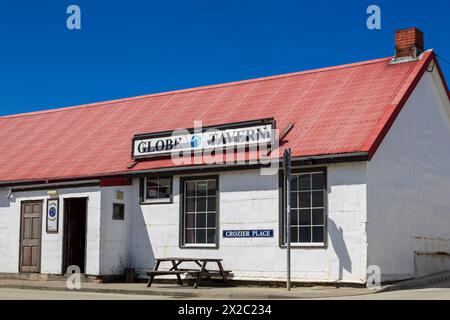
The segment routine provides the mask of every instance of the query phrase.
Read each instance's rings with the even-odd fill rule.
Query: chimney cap
[[[399,59],[403,60],[408,59],[417,59],[420,54],[424,51],[424,35],[422,31],[415,27],[410,28],[402,29],[395,31],[395,60]]]

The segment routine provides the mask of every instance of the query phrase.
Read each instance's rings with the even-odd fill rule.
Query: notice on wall
[[[58,231],[59,211],[59,200],[57,199],[48,199],[47,202],[47,233],[57,233]]]
[[[226,238],[247,238],[260,237],[264,238],[273,237],[273,231],[272,229],[268,229],[266,230],[224,230],[223,233],[223,237]]]

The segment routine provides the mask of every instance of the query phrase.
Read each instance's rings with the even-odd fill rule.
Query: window
[[[294,169],[292,173],[291,184],[291,242],[302,244],[318,244],[326,242],[326,175],[324,169],[307,172],[303,169],[296,173]],[[283,244],[286,244],[286,218],[283,213]]]
[[[113,203],[113,220],[124,220],[124,204],[118,203]]]
[[[182,225],[181,244],[187,246],[216,246],[217,242],[217,218],[218,198],[217,194],[218,186],[217,178],[206,178],[202,177],[197,179],[182,179],[181,183],[182,205]]]
[[[144,202],[151,203],[167,203],[172,201],[172,182],[170,177],[148,177],[144,179]]]

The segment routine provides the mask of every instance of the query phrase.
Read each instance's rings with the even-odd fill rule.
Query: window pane
[[[148,199],[165,199],[170,198],[171,194],[170,178],[146,178],[146,185],[145,198]],[[162,185],[161,182],[165,182]]]
[[[186,182],[185,187],[186,188],[185,192],[187,197],[194,196],[195,196],[195,182]]]
[[[311,242],[311,227],[300,227],[299,232],[299,242]]]
[[[187,229],[185,235],[185,243],[195,243],[195,229]]]
[[[291,208],[298,208],[298,192],[291,192]]]
[[[300,208],[308,208],[311,206],[311,202],[310,197],[311,199],[311,193],[309,192],[300,192],[299,194]]]
[[[309,209],[302,209],[300,210],[299,219],[299,225],[311,225],[311,210]]]
[[[324,223],[324,218],[323,209],[313,209],[312,212],[312,224],[315,225],[323,225]]]
[[[147,178],[147,188],[152,188],[153,186],[153,188],[158,186],[157,179],[151,179]]]
[[[196,229],[196,243],[206,243],[206,229]]]
[[[206,196],[207,194],[207,182],[205,181],[200,181],[198,182],[197,183],[197,196]]]
[[[214,197],[208,197],[207,200],[207,208],[208,212],[215,211],[216,211],[216,198]]]
[[[206,213],[197,213],[196,218],[197,218],[196,223],[196,227],[198,228],[202,228],[206,227]]]
[[[196,211],[199,212],[206,212],[206,197],[200,197],[198,198],[197,199],[197,206]]]
[[[298,242],[298,227],[291,227],[291,242]]]
[[[215,227],[216,225],[216,214],[214,213],[208,213],[207,216],[207,227]]]
[[[291,225],[298,225],[298,210],[294,210],[296,209],[292,210],[291,211]]]
[[[160,186],[159,189],[159,194],[158,192],[159,198],[170,198],[170,191],[169,187],[164,186]]]
[[[326,192],[325,187],[326,187],[325,172],[320,172],[316,173],[300,173],[292,175],[291,186],[291,222],[292,231],[297,230],[299,235],[291,234],[292,242],[300,242],[311,243],[312,241],[319,242],[324,242],[325,220],[325,213],[324,209]],[[282,220],[286,223],[286,219]]]
[[[311,183],[311,175],[309,174],[305,174],[307,175],[300,175],[299,178],[299,189],[302,190],[310,190],[311,188],[310,181]]]
[[[214,180],[210,181],[208,181],[208,195],[216,195],[216,191],[217,189],[216,185],[216,181]]]
[[[156,199],[158,196],[158,192],[156,187],[150,187],[152,188],[147,188],[147,189],[146,193],[147,191],[146,198],[149,199]]]
[[[194,228],[195,226],[195,214],[187,214],[186,217],[186,228]]]
[[[323,190],[324,188],[324,174],[322,173],[318,173],[316,174],[312,174],[312,189],[315,190]]]
[[[195,198],[187,198],[186,201],[186,212],[195,212]]]
[[[216,239],[216,213],[217,205],[216,192],[217,182],[210,180],[185,181],[185,190],[184,194],[185,206],[185,210],[184,214],[186,219],[185,227],[192,227],[192,232],[187,229],[185,238],[192,242],[185,242],[186,244],[190,243],[201,244],[215,243]],[[187,238],[189,237],[194,237],[194,240]],[[195,217],[194,221],[192,221],[192,217]]]
[[[323,191],[316,191],[312,192],[312,206],[315,207],[323,207]]]
[[[160,178],[159,181],[159,185],[162,186],[166,186],[166,187],[170,186],[170,178]]]
[[[313,242],[324,242],[324,227],[313,227]]]
[[[216,230],[214,229],[208,229],[207,232],[207,243],[215,243],[215,238]]]
[[[291,191],[298,191],[298,176],[294,175],[292,175],[291,178]]]

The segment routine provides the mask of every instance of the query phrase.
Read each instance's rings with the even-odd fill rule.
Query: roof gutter
[[[330,155],[323,155],[307,157],[293,157],[291,161],[298,161],[302,164],[307,165],[321,164],[338,163],[348,162],[369,161],[369,152],[353,152],[355,153],[350,153]]]
[[[38,190],[43,190],[57,188],[59,189],[64,188],[78,187],[93,186],[97,186],[100,184],[100,180],[96,179],[91,180],[75,181],[56,182],[52,183],[32,184],[23,185],[19,186],[15,186],[7,187],[9,194],[13,192],[27,191]]]
[[[221,170],[246,170],[254,168],[268,167],[272,164],[258,164],[233,163],[231,164],[215,164],[191,166],[173,167],[155,169],[137,170],[128,172],[125,174],[140,175],[154,173],[189,173],[197,171],[207,172]],[[354,152],[356,153],[351,153],[327,155],[300,157],[293,157],[292,161],[297,163],[297,165],[313,165],[348,162],[368,161],[368,152]],[[274,162],[282,163],[282,159],[280,158]]]

